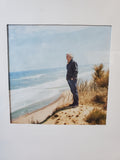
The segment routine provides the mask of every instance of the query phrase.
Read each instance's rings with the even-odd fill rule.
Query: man
[[[73,107],[74,107],[78,105],[78,100],[79,102],[78,98],[77,83],[77,77],[78,71],[78,67],[77,63],[73,60],[73,58],[72,54],[66,54],[67,64],[66,69],[67,67],[67,73],[66,78],[69,85],[71,91],[73,95],[73,104],[69,105]]]

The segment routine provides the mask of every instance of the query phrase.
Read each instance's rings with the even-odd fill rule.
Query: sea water
[[[14,72],[10,72],[9,75],[10,84],[9,82],[10,93],[11,111],[11,118],[14,119],[20,116],[31,112],[41,108],[49,104],[57,99],[64,90],[68,90],[69,88],[68,84],[66,80],[66,68],[62,67],[64,68],[52,68],[36,70],[24,71]],[[82,79],[83,80],[90,80],[92,77],[93,69],[93,65],[86,65],[82,66],[79,66],[79,71],[78,78]]]

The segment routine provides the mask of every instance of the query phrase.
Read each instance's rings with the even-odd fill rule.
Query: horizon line
[[[10,67],[9,69],[9,73],[18,72],[22,72],[31,71],[35,71],[49,69],[55,69],[62,68],[66,68],[66,66],[61,66],[63,67],[53,67],[43,68],[39,68],[27,70],[22,70],[14,71],[10,71]],[[98,65],[102,63],[97,64],[95,63],[93,64],[85,64],[79,65],[77,66],[81,66],[94,65]],[[107,63],[108,62],[104,63],[101,64],[105,65],[103,64],[109,64],[109,62]]]

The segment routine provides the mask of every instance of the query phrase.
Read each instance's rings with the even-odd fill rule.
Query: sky
[[[62,67],[66,66],[66,53],[72,53],[79,66],[80,65],[97,64],[103,63],[109,63],[110,50],[111,34],[111,26],[80,26],[78,25],[74,26],[66,25],[68,26],[62,25],[8,25],[9,51],[9,58],[10,72],[13,72],[29,70],[36,70],[46,68],[51,68]]]

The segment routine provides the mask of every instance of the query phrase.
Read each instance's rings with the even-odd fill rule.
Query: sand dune
[[[45,122],[43,123],[46,124],[50,124],[65,125],[87,125],[89,124],[85,121],[85,117],[95,108],[91,106],[80,105],[75,108],[71,108],[60,111],[56,113]]]

